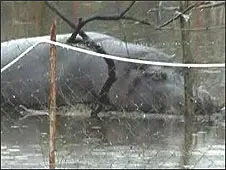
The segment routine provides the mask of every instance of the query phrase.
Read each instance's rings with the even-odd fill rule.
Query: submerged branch
[[[181,121],[179,122],[184,122],[184,116],[182,115],[173,114],[159,113],[149,113],[145,114],[140,112],[127,112],[117,111],[119,112],[114,111],[110,111],[108,112],[101,112],[100,111],[99,116],[101,119],[109,117],[111,118],[115,117],[118,118],[137,119],[159,120],[169,121],[176,120]],[[76,120],[80,120],[84,119],[89,118],[89,114],[87,114],[87,111],[80,113],[76,110],[72,109],[71,111],[70,109],[65,111],[64,110],[56,112],[57,117],[58,116],[67,117],[76,117]],[[19,119],[20,121],[24,120],[29,117],[42,116],[47,116],[49,115],[47,110],[37,110],[29,109],[22,105],[19,106],[27,113],[22,113],[23,117]],[[195,116],[197,122],[208,122],[209,120],[209,115],[199,115]],[[213,113],[211,116],[210,120],[212,121],[217,120],[221,120],[221,117],[224,115],[223,112],[221,113]]]

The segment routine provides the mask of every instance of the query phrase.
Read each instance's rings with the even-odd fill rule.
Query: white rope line
[[[225,67],[225,63],[221,63],[205,64],[192,64],[174,63],[158,62],[142,60],[136,59],[124,58],[110,55],[97,53],[96,52],[83,49],[69,45],[58,42],[53,41],[49,40],[41,40],[28,48],[16,58],[12,61],[6,65],[2,68],[1,69],[1,73],[17,62],[19,60],[22,58],[35,47],[40,44],[42,43],[46,43],[62,47],[68,49],[74,50],[80,52],[88,54],[95,56],[111,59],[121,61],[135,63],[143,64],[160,66],[177,67],[184,67],[191,68],[191,67],[195,68],[199,68],[220,67],[222,68]]]

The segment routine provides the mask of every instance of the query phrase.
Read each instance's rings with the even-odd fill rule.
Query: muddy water
[[[115,116],[103,117],[99,120],[82,116],[64,117],[58,117],[57,130],[57,168],[225,168],[225,124],[223,120],[219,120],[210,126],[205,123],[198,123],[191,127],[192,131],[192,143],[188,157],[183,148],[185,144],[184,121],[179,119],[172,120],[162,119],[148,119],[144,117],[133,118],[129,117],[119,117],[116,112]],[[15,122],[6,121],[2,121],[1,140],[1,168],[48,168],[48,121],[47,117],[30,117],[27,119]]]

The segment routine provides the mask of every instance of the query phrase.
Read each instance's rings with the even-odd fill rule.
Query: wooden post
[[[50,51],[50,95],[49,115],[50,122],[49,141],[49,168],[51,169],[55,169],[55,160],[56,142],[56,46],[51,44]],[[56,41],[56,19],[54,18],[51,26],[50,33],[50,38],[52,41]]]
[[[184,86],[185,106],[184,113],[185,123],[184,142],[184,152],[182,162],[183,160],[183,165],[187,165],[189,161],[190,152],[190,148],[192,143],[192,125],[194,112],[193,99],[193,83],[194,81],[191,68],[186,68],[185,72],[184,73]],[[182,15],[180,19],[181,25],[181,29],[182,47],[183,63],[193,63],[193,59],[190,48],[190,30],[189,32],[190,26],[190,19],[186,21],[183,17]],[[189,1],[180,1],[180,5],[181,11],[184,11],[189,5]]]

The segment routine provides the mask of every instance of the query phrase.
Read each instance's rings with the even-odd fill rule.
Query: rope
[[[119,56],[115,56],[104,54],[96,53],[96,52],[83,49],[79,48],[69,45],[58,42],[53,41],[49,40],[41,40],[28,48],[16,58],[12,61],[6,65],[2,68],[1,69],[1,73],[7,69],[18,61],[22,58],[35,47],[40,44],[45,43],[46,43],[62,47],[63,48],[69,49],[80,52],[95,56],[121,61],[134,63],[143,64],[160,66],[175,67],[183,67],[192,68],[190,67],[197,68],[205,68],[214,67],[223,68],[225,67],[225,63],[221,63],[205,64],[193,64],[175,63],[158,62],[143,60],[136,59],[117,57]]]

